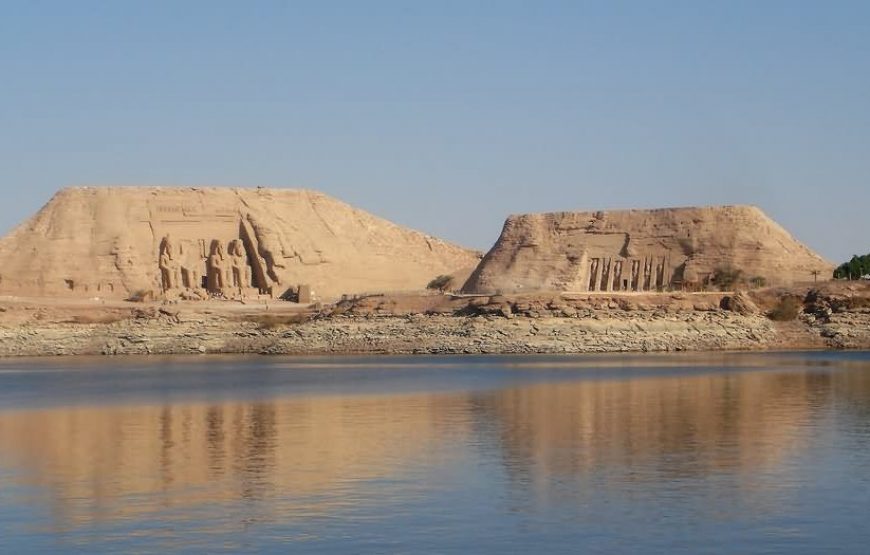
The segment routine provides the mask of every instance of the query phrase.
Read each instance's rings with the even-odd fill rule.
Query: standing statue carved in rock
[[[171,239],[167,234],[162,240],[160,245],[159,266],[161,273],[161,279],[163,290],[166,291],[179,287],[179,263],[176,257]]]
[[[244,246],[241,240],[237,239],[229,242],[229,282],[232,287],[242,290],[251,286],[251,270],[248,264],[248,257]]]
[[[227,274],[227,261],[224,250],[223,244],[218,240],[212,240],[210,247],[210,253],[207,262],[207,288],[210,293],[224,293],[228,283]]]

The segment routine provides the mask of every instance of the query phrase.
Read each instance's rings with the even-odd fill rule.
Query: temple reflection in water
[[[870,377],[865,373],[808,373],[740,372],[611,380],[555,381],[494,390],[439,393],[281,398],[269,401],[127,406],[86,406],[0,412],[0,462],[17,471],[0,478],[0,485],[32,486],[48,498],[53,526],[64,527],[247,499],[260,513],[285,519],[330,514],[354,504],[360,492],[385,480],[403,480],[413,489],[414,469],[432,462],[467,465],[488,457],[509,482],[531,488],[539,500],[564,494],[566,484],[593,475],[606,486],[608,469],[618,471],[621,481],[649,481],[702,478],[724,471],[740,479],[779,465],[791,454],[811,448],[805,429],[824,416],[832,398],[870,414]],[[421,491],[438,485],[419,484]]]

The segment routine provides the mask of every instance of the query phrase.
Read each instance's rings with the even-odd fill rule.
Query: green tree
[[[854,255],[849,261],[842,264],[834,270],[834,278],[839,279],[859,279],[861,276],[870,274],[870,253],[862,256]]]
[[[454,279],[452,275],[440,275],[435,278],[429,282],[426,289],[436,289],[443,293],[444,292],[452,287]]]

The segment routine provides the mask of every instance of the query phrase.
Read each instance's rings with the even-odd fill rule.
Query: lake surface
[[[0,360],[0,552],[165,553],[273,552],[278,553],[870,553],[870,352],[818,353],[487,357],[233,358],[202,357]]]

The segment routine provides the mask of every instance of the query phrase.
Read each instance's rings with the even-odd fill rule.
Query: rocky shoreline
[[[263,311],[236,313],[191,304],[186,306],[106,307],[95,314],[94,309],[47,312],[44,308],[24,303],[13,307],[0,305],[0,356],[188,354],[205,353],[311,354],[487,354],[639,352],[793,349],[870,349],[870,308],[838,306],[818,296],[809,300],[800,316],[790,321],[773,321],[751,302],[720,294],[703,296],[670,295],[651,298],[584,297],[482,298],[456,300],[444,297],[393,298],[378,296],[337,304],[315,313]]]
[[[345,317],[266,329],[254,323],[241,322],[174,321],[168,318],[139,322],[133,321],[104,325],[55,324],[16,330],[0,329],[0,356],[213,353],[312,354],[392,353],[398,354],[501,353],[572,353],[622,351],[668,351],[758,349],[773,343],[777,334],[774,327],[763,319],[721,314],[692,314],[679,318],[640,318],[581,321],[565,318],[521,318],[422,316],[363,318]]]

